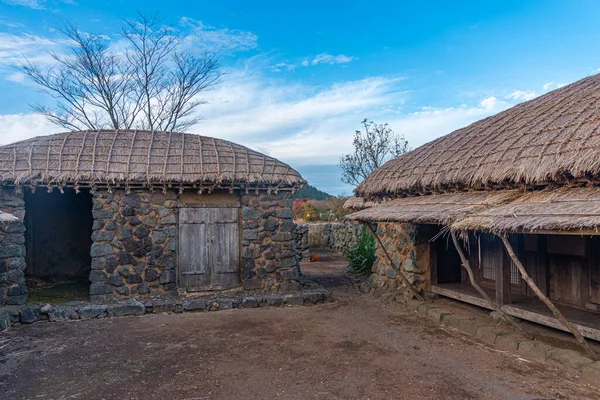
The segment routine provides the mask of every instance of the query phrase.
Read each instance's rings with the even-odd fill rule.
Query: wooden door
[[[188,207],[179,209],[179,288],[188,291],[215,290],[229,288],[240,283],[239,270],[239,261],[238,208],[201,208]]]

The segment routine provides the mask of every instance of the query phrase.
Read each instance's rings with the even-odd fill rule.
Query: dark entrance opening
[[[92,212],[92,197],[88,190],[83,190],[77,195],[73,189],[65,188],[63,195],[57,189],[50,193],[40,190],[25,193],[26,259],[27,263],[26,274],[31,302],[38,301],[52,303],[87,299],[89,292],[91,264],[90,250],[92,243],[91,237],[93,221]]]
[[[461,283],[461,259],[452,241],[448,235],[443,235],[435,240],[433,244],[436,249],[437,272],[437,284],[450,283]],[[436,282],[431,282],[435,284]]]

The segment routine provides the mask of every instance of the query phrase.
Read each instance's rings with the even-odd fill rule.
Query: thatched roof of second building
[[[358,186],[355,194],[366,198],[377,197],[389,197],[413,191],[435,191],[455,186],[483,188],[487,186],[519,184],[542,184],[580,177],[597,176],[600,172],[600,111],[597,101],[600,96],[600,75],[594,75],[519,105],[444,136],[390,161],[374,172]]]
[[[34,138],[0,147],[0,181],[18,184],[38,184],[88,182],[97,183],[143,183],[210,184],[258,186],[302,187],[305,183],[299,173],[286,164],[264,154],[225,140],[185,133],[125,130],[67,132]]]

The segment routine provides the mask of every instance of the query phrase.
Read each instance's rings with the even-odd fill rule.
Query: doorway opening
[[[72,189],[66,187],[63,194],[56,190],[50,193],[40,190],[25,193],[25,208],[26,276],[31,302],[59,303],[77,300],[87,300],[89,296],[91,261],[90,250],[92,243],[91,235],[93,222],[92,211],[92,196],[87,189],[78,194]]]

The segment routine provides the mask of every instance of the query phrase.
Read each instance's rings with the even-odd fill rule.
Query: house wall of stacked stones
[[[17,221],[0,222],[0,305],[15,305],[24,304],[27,299],[27,290],[24,273],[26,265],[25,258],[25,227],[23,222],[24,212],[24,202],[21,195],[17,195],[2,191],[0,195],[1,210],[17,217]]]
[[[378,223],[376,231],[387,251],[392,258],[395,265],[399,267],[419,292],[423,293],[429,289],[430,281],[430,262],[429,231],[426,226],[406,223]],[[368,281],[372,292],[389,292],[407,294],[403,283],[391,266],[383,250],[378,244],[376,251],[376,260],[372,268],[372,273]]]
[[[165,193],[152,193],[146,190],[127,193],[123,190],[106,191],[98,190],[93,195],[92,213],[94,222],[91,235],[92,241],[91,250],[90,297],[92,301],[106,301],[128,297],[165,296],[177,296],[178,209],[182,206],[178,192],[169,190]],[[280,192],[276,194],[239,194],[241,209],[240,235],[241,277],[244,290],[293,291],[298,290],[299,265],[295,250],[295,232],[292,217],[292,201],[290,192]],[[25,212],[23,197],[20,193],[10,193],[5,189],[0,198],[0,210],[14,214],[21,219],[8,240],[16,241],[15,247],[9,246],[21,260],[12,263],[18,266],[21,273],[17,287],[23,289],[20,299],[26,299],[26,288],[22,272],[25,268],[25,228],[22,222]],[[0,283],[4,284],[7,279],[6,275],[0,275]],[[17,289],[13,289],[12,295],[17,295]],[[3,299],[7,298],[7,294],[3,292]]]

